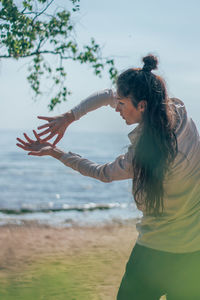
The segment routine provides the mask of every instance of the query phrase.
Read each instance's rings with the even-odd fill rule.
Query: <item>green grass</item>
[[[5,300],[40,300],[44,299],[53,300],[60,300],[64,299],[71,300],[86,300],[115,299],[115,294],[117,291],[117,277],[112,277],[113,271],[112,265],[106,260],[106,254],[100,257],[93,254],[85,254],[77,256],[67,257],[61,257],[56,259],[46,259],[43,261],[36,261],[24,270],[17,270],[7,273],[7,275],[1,276],[0,293],[0,299]],[[118,274],[120,279],[121,274]]]
[[[25,263],[20,267],[8,270],[0,270],[0,300],[115,300],[117,292],[124,270],[127,258],[123,256],[120,252],[113,249],[105,249],[105,247],[100,247],[87,250],[83,250],[73,254],[66,254],[53,255],[37,259],[30,264]],[[165,296],[160,299],[165,300]]]

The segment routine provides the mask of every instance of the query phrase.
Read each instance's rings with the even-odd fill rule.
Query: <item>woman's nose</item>
[[[118,103],[115,110],[117,111],[115,112],[120,112],[120,108],[121,110],[120,105],[119,103]]]

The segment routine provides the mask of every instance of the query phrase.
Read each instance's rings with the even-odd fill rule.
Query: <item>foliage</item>
[[[16,60],[29,57],[30,58],[28,70],[28,81],[34,93],[35,98],[44,93],[42,83],[44,79],[48,81],[49,90],[53,96],[50,101],[49,107],[52,111],[56,104],[67,100],[67,96],[71,94],[70,90],[66,87],[65,82],[67,75],[63,61],[68,60],[75,61],[81,64],[89,64],[93,70],[94,74],[101,77],[105,67],[107,67],[110,79],[115,82],[117,71],[112,58],[103,58],[100,45],[96,43],[95,39],[91,38],[91,42],[80,47],[75,34],[75,26],[73,22],[73,17],[80,9],[80,0],[68,0],[68,9],[56,6],[55,0],[25,0],[21,1],[13,0],[0,0],[1,5],[0,16],[0,58],[5,59],[12,58]],[[50,56],[57,57],[56,63],[52,63]]]

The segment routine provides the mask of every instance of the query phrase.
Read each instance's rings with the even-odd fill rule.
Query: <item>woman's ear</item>
[[[141,110],[139,111],[143,113],[146,109],[147,105],[147,101],[145,100],[141,100],[138,104],[138,109]]]

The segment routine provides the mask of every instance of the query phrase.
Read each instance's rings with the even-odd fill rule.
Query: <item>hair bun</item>
[[[151,54],[148,54],[150,55],[144,57],[143,59],[144,65],[142,69],[143,71],[150,72],[155,69],[157,69],[158,61],[157,57],[156,57]]]

